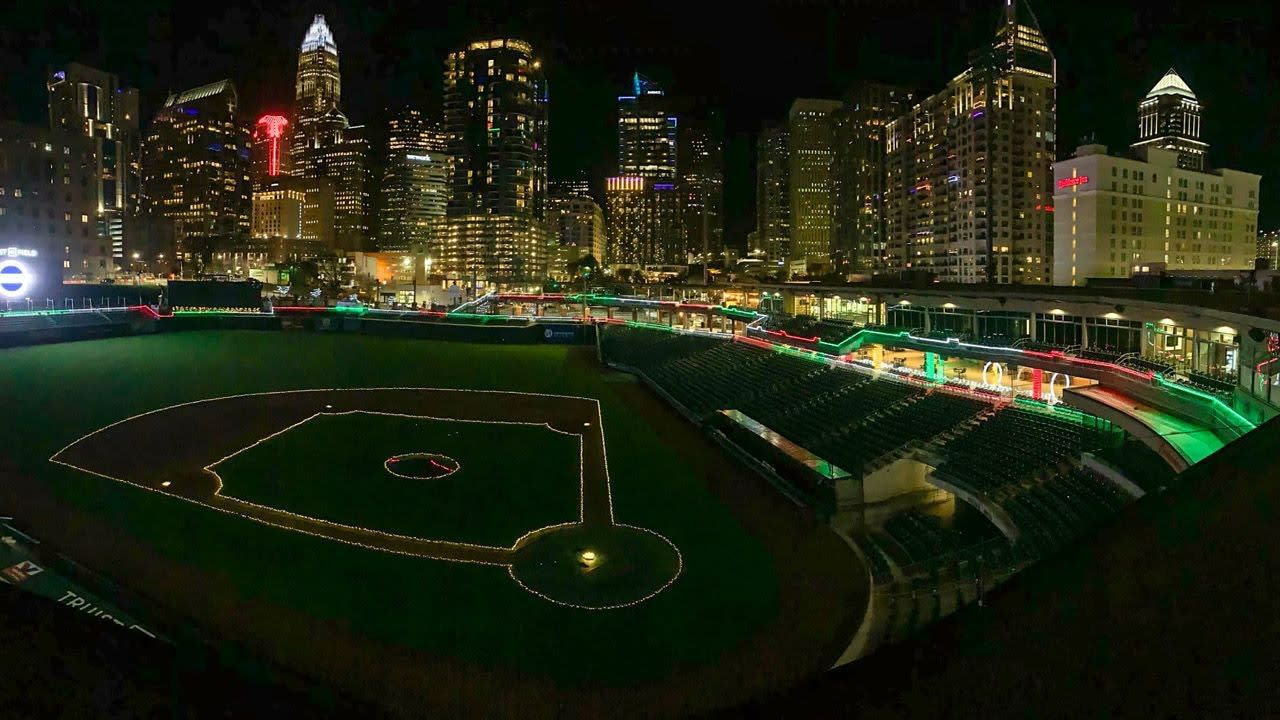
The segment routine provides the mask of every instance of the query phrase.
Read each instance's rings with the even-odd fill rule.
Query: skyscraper
[[[250,157],[248,123],[240,116],[236,91],[230,80],[223,80],[186,91],[169,95],[151,123],[144,146],[141,208],[151,216],[166,219],[174,224],[180,259],[197,266],[206,261],[217,245],[236,242],[248,236],[250,228],[251,186],[249,171]]]
[[[832,234],[831,251],[833,270],[843,274],[869,274],[880,270],[885,247],[884,188],[885,156],[885,126],[909,107],[913,95],[903,88],[877,83],[857,84],[845,97],[842,108],[833,113],[834,135],[832,170]]]
[[[381,192],[381,207],[380,250],[423,251],[430,240],[433,223],[444,217],[449,194],[449,158],[444,152],[446,141],[444,134],[417,109],[406,109],[389,120],[387,154]]]
[[[299,172],[305,175],[311,171],[309,149],[316,149],[336,142],[349,123],[339,108],[341,97],[341,81],[338,52],[335,39],[323,16],[316,14],[301,43],[296,78],[293,142],[294,156],[300,160]]]
[[[645,178],[643,202],[648,205],[647,210],[633,217],[650,224],[646,227],[635,228],[635,232],[649,237],[639,245],[639,255],[634,259],[637,264],[678,263],[686,260],[680,192],[676,185],[679,175],[677,136],[678,121],[663,90],[655,83],[637,72],[633,74],[631,94],[618,96],[618,177]]]
[[[281,115],[267,114],[259,117],[255,124],[252,139],[251,164],[251,175],[255,189],[272,179],[292,175],[289,152],[288,119]]]
[[[923,100],[887,126],[885,211],[887,228],[886,267],[890,272],[925,271],[948,283],[1050,283],[1053,253],[1051,205],[1056,124],[1056,63],[1034,18],[1023,1],[1007,0],[993,42],[941,91]]]
[[[1199,171],[1207,170],[1208,144],[1200,140],[1201,132],[1201,105],[1194,93],[1173,68],[1169,68],[1165,74],[1138,104],[1138,141],[1131,146],[1135,151],[1148,146],[1174,150],[1177,154],[1177,163],[1180,168]]]
[[[680,177],[678,185],[680,189],[686,254],[700,257],[706,260],[719,254],[723,247],[723,128],[718,114],[711,113],[696,123],[686,122],[680,129]]]
[[[808,266],[829,266],[832,240],[832,164],[834,137],[832,114],[842,106],[838,101],[819,99],[798,99],[793,102],[788,115],[788,138],[790,226],[791,240],[788,261],[805,261]]]
[[[50,127],[55,130],[76,133],[94,139],[95,177],[101,205],[93,217],[99,226],[99,233],[110,240],[113,267],[107,267],[108,274],[124,263],[129,222],[137,207],[139,179],[139,90],[122,86],[117,76],[73,62],[64,69],[53,72],[47,83]]]
[[[444,77],[444,129],[452,165],[446,225],[451,225],[444,242],[475,243],[471,248],[441,248],[437,256],[445,258],[442,270],[501,283],[527,283],[540,280],[545,272],[548,247],[538,245],[534,238],[546,239],[545,213],[547,200],[547,88],[541,65],[529,44],[519,39],[502,38],[476,42],[447,56]]]
[[[790,184],[789,140],[786,126],[765,128],[760,134],[757,143],[757,230],[759,247],[753,250],[762,250],[771,262],[785,261],[790,254],[791,233]]]
[[[618,96],[618,167],[620,175],[638,176],[648,178],[656,182],[674,182],[677,175],[677,119],[669,107],[664,91],[653,82],[637,73],[633,74],[632,95]]]
[[[369,234],[367,211],[369,196],[367,184],[368,142],[364,126],[352,126],[340,109],[341,82],[336,41],[322,14],[316,15],[301,44],[297,71],[293,128],[291,144],[294,175],[305,178],[325,178],[331,181],[334,198],[333,235],[337,249],[345,251],[364,250]]]

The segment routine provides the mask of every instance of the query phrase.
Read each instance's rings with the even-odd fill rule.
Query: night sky
[[[615,162],[615,96],[623,92],[634,69],[663,82],[670,94],[694,98],[699,106],[722,108],[726,125],[726,241],[741,245],[753,224],[754,135],[762,125],[780,120],[793,97],[837,97],[856,78],[895,82],[933,92],[964,68],[968,51],[989,39],[1000,15],[1002,0],[898,1],[814,0],[723,3],[677,2],[457,1],[340,3],[332,0],[162,3],[122,2],[19,3],[6,12],[0,38],[0,117],[46,123],[45,68],[75,60],[113,72],[142,91],[144,122],[168,92],[228,77],[236,81],[243,107],[254,113],[290,107],[298,46],[313,14],[324,13],[338,43],[343,79],[343,110],[354,123],[384,121],[385,109],[411,104],[438,115],[443,57],[469,40],[507,35],[529,39],[544,59],[551,90],[551,175],[554,180],[585,172],[599,182]],[[1280,141],[1280,57],[1271,51],[1277,11],[1272,3],[1037,1],[1032,4],[1058,62],[1059,156],[1069,155],[1080,137],[1090,134],[1116,151],[1134,140],[1135,103],[1173,64],[1205,105],[1204,126],[1213,165],[1263,173],[1261,229],[1280,227]]]

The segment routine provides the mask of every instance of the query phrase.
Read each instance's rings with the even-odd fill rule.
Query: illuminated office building
[[[791,232],[789,140],[786,126],[763,129],[757,141],[756,203],[757,215],[757,246],[751,250],[762,251],[769,260],[774,262],[785,261],[790,254]]]
[[[99,205],[97,139],[83,135],[78,128],[64,131],[0,120],[0,265],[20,265],[25,279],[22,287],[0,292],[0,309],[5,308],[4,301],[30,297],[42,303],[45,297],[59,299],[57,288],[63,280],[96,281],[112,276],[112,256],[108,237],[102,234],[97,215]]]
[[[137,208],[139,184],[139,94],[137,89],[121,86],[118,76],[74,62],[52,73],[47,83],[50,126],[52,130],[76,133],[94,139],[95,181],[101,205],[92,215],[101,235],[109,239],[112,250],[111,271],[125,264],[128,241],[127,236],[133,214]]]
[[[910,108],[912,94],[903,88],[877,83],[863,82],[845,96],[842,107],[833,114],[832,203],[831,253],[833,269],[842,274],[870,274],[881,270],[885,247],[885,223],[883,197],[885,189],[885,126]]]
[[[698,123],[686,123],[680,129],[680,175],[679,184],[685,251],[688,256],[706,259],[717,256],[723,248],[723,129],[718,115],[713,115]]]
[[[291,178],[284,178],[280,180],[269,181],[253,192],[251,234],[254,239],[281,238],[296,240],[302,238],[303,218],[305,190],[293,183]]]
[[[1177,152],[1177,165],[1181,168],[1200,171],[1207,170],[1208,144],[1200,140],[1202,107],[1195,94],[1173,68],[1170,68],[1138,104],[1138,141],[1131,146],[1134,151],[1152,146]]]
[[[832,164],[834,139],[832,114],[842,106],[838,101],[817,99],[798,99],[793,102],[788,115],[788,142],[790,225],[791,242],[787,259],[791,262],[803,260],[808,266],[829,266],[832,240]]]
[[[367,173],[369,146],[364,126],[350,124],[340,109],[341,85],[337,45],[323,15],[315,15],[300,47],[296,79],[294,113],[291,144],[291,157],[294,175],[305,178],[325,178],[331,181],[334,197],[334,225],[332,234],[337,249],[343,251],[364,251],[369,235],[368,218],[369,196]]]
[[[151,122],[144,144],[141,208],[149,215],[171,221],[178,244],[179,260],[185,263],[195,262],[197,267],[209,257],[217,244],[233,242],[248,236],[250,230],[251,186],[249,171],[249,125],[239,114],[237,94],[230,80],[223,80],[169,96]]]
[[[451,250],[444,254],[445,272],[463,271],[496,283],[516,284],[540,281],[545,273],[548,248],[529,241],[533,238],[547,238],[545,219],[547,200],[547,88],[541,65],[529,44],[519,39],[500,38],[472,43],[446,57],[444,80],[444,130],[451,164],[450,191],[446,213],[447,243],[476,242],[475,248]],[[501,235],[489,238],[476,233],[481,229]],[[465,269],[448,263],[467,261]],[[505,254],[511,252],[527,253],[518,257]]]
[[[677,136],[678,121],[663,90],[654,83],[637,72],[633,76],[631,94],[618,96],[618,177],[644,178],[646,211],[637,216],[628,216],[628,222],[642,217],[650,226],[634,230],[649,237],[639,245],[643,248],[639,256],[641,264],[669,264],[685,262],[687,257],[681,210],[681,194],[676,185],[679,175]]]
[[[654,83],[637,72],[633,75],[632,94],[618,96],[618,166],[620,175],[645,177],[657,182],[674,182],[677,176],[677,119],[669,107],[664,91]]]
[[[445,215],[449,193],[450,161],[444,150],[446,142],[443,132],[417,110],[407,109],[389,121],[387,153],[381,191],[379,243],[382,251],[422,251],[426,249],[434,223]]]
[[[252,138],[251,159],[251,175],[255,189],[278,177],[291,175],[289,125],[288,119],[280,115],[268,114],[258,118],[255,124]]]
[[[334,233],[335,197],[333,181],[327,178],[290,178],[289,182],[302,190],[304,195],[302,235],[303,239],[328,252],[333,252],[338,250]]]
[[[943,282],[1049,284],[1054,256],[1052,228],[1052,165],[1056,152],[1056,63],[1035,19],[1023,1],[1008,0],[992,44],[975,55],[975,61],[937,93],[923,99],[886,127],[886,269],[891,272],[924,272]]]
[[[1151,146],[1137,147],[1137,157],[1108,156],[1105,146],[1089,145],[1078,148],[1074,157],[1053,164],[1056,191],[1053,200],[1055,223],[1054,284],[1083,286],[1091,278],[1124,278],[1157,264],[1168,270],[1252,270],[1258,249],[1257,221],[1260,175],[1226,169],[1204,172],[1181,167],[1182,156],[1176,149]]]
[[[305,175],[311,172],[308,149],[315,149],[337,142],[349,123],[339,108],[341,97],[341,79],[336,41],[322,14],[316,15],[306,33],[300,48],[295,87],[294,123],[292,140],[294,157],[298,159],[300,173]]]

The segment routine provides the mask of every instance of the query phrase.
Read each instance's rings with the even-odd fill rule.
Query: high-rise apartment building
[[[445,216],[449,194],[450,162],[445,152],[446,139],[442,131],[416,109],[407,109],[389,120],[387,152],[380,201],[380,249],[386,251],[422,251],[428,246],[433,225]]]
[[[757,143],[757,229],[759,248],[771,262],[783,262],[790,256],[791,231],[789,139],[786,125],[764,129],[760,134]]]
[[[224,80],[168,96],[149,127],[144,144],[141,209],[151,216],[173,223],[179,260],[200,266],[219,244],[233,243],[248,236],[250,230],[251,186],[249,171],[250,152],[248,123],[240,116],[236,91],[230,80]]]
[[[567,265],[590,255],[601,265],[605,262],[605,233],[602,209],[588,196],[575,194],[565,195],[552,194],[549,199],[548,224],[557,248],[557,261],[551,269],[551,275],[563,274]]]
[[[641,267],[654,262],[655,250],[653,245],[652,220],[653,206],[647,178],[639,176],[620,176],[606,178],[606,263],[612,267],[622,266]]]
[[[1276,270],[1280,265],[1280,230],[1272,230],[1265,232],[1259,232],[1257,236],[1256,250],[1255,255],[1257,261],[1263,261],[1266,269]]]
[[[95,179],[101,204],[93,216],[99,227],[100,234],[109,239],[112,249],[112,266],[109,272],[125,264],[127,233],[137,206],[139,185],[139,94],[137,88],[123,87],[118,76],[73,62],[51,74],[47,82],[50,126],[53,130],[76,133],[94,139]]]
[[[810,266],[829,266],[832,237],[832,165],[834,136],[832,114],[842,106],[838,101],[818,99],[798,99],[793,102],[788,115],[788,138],[790,226],[791,239],[788,262],[803,261]]]
[[[1177,152],[1177,163],[1180,168],[1202,171],[1207,169],[1208,144],[1200,140],[1202,107],[1195,94],[1172,67],[1165,74],[1138,104],[1138,141],[1131,145],[1134,151],[1151,146]]]
[[[1079,147],[1074,157],[1055,163],[1056,192],[1053,201],[1055,229],[1054,284],[1083,286],[1091,278],[1127,278],[1137,269],[1159,264],[1170,270],[1252,270],[1258,249],[1257,221],[1260,175],[1232,170],[1197,171],[1181,167],[1179,151],[1151,146],[1139,148],[1135,158],[1108,156],[1105,146],[1091,145]]]
[[[437,255],[443,258],[445,273],[464,273],[496,283],[528,283],[541,280],[545,271],[548,248],[529,241],[533,238],[546,238],[545,214],[547,201],[547,88],[542,66],[529,44],[519,39],[502,38],[471,43],[466,48],[449,54],[444,67],[444,129],[452,165],[444,242],[477,243],[473,248],[442,248]],[[466,268],[449,264],[466,261]],[[484,236],[481,230],[498,235]]]
[[[45,297],[61,301],[57,290],[63,280],[97,281],[112,275],[110,238],[103,234],[98,219],[100,177],[96,138],[84,135],[78,127],[64,131],[0,120],[0,268],[6,268],[5,286],[0,287],[0,309],[6,301],[33,299],[42,307]]]
[[[723,248],[723,128],[718,114],[711,113],[697,123],[687,122],[680,128],[680,170],[679,187],[686,255],[707,260],[717,256]]]
[[[364,126],[350,124],[340,109],[341,85],[337,45],[323,15],[316,15],[306,33],[300,48],[296,80],[294,116],[291,143],[291,157],[295,175],[305,178],[325,178],[331,181],[334,198],[334,241],[338,250],[357,251],[365,249],[369,234],[368,219],[369,195],[367,172],[369,152],[368,139]]]
[[[885,250],[885,224],[883,199],[885,188],[885,127],[910,107],[912,94],[904,88],[879,83],[863,82],[855,86],[843,99],[843,106],[832,115],[834,136],[832,166],[832,227],[831,254],[833,270],[842,274],[870,274],[880,271]]]
[[[251,176],[255,189],[279,177],[291,175],[289,125],[288,119],[282,115],[268,114],[259,117],[255,123],[252,137],[251,160]]]
[[[930,273],[943,282],[974,283],[1050,283],[1053,253],[1051,204],[1056,125],[1056,63],[1033,15],[1022,0],[1008,0],[992,44],[975,55],[975,61],[941,91],[922,100],[887,126],[885,209],[886,223],[886,269],[891,272],[918,271]]]

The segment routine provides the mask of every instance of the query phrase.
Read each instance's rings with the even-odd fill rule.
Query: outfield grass
[[[570,359],[571,349],[555,346],[485,346],[325,334],[211,331],[61,344],[0,351],[6,382],[0,384],[0,401],[7,410],[0,428],[19,469],[44,479],[61,497],[123,529],[183,566],[197,568],[247,602],[270,602],[373,639],[423,649],[437,655],[550,676],[562,683],[629,684],[666,675],[683,667],[713,663],[771,619],[777,610],[778,581],[768,548],[748,533],[663,439],[665,434],[697,432],[687,425],[654,428],[624,405],[618,386]],[[47,463],[51,453],[85,433],[138,412],[207,397],[268,390],[367,386],[423,386],[503,389],[591,396],[601,400],[617,520],[657,531],[677,545],[684,556],[684,573],[672,587],[648,602],[620,610],[588,612],[551,604],[520,589],[501,569],[410,558],[357,548],[260,525]],[[528,467],[528,458],[508,453],[498,457]],[[351,512],[379,511],[367,505]]]
[[[508,548],[521,536],[535,529],[579,519],[579,439],[542,426],[457,422],[355,413],[342,415],[321,415],[213,467],[224,483],[221,494],[320,519],[393,533]],[[413,479],[389,474],[384,463],[393,456],[419,452],[441,453],[459,462],[459,469],[445,478]],[[447,407],[436,412],[447,416]]]

